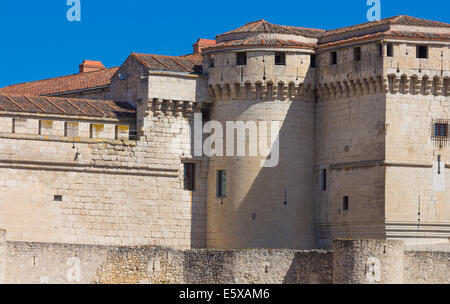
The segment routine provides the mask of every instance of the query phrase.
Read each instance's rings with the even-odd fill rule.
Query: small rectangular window
[[[130,125],[129,128],[129,140],[138,140],[138,133],[137,126],[135,125]]]
[[[211,120],[210,117],[211,117],[210,108],[205,108],[205,107],[201,109],[202,118],[202,122],[205,123]]]
[[[217,171],[216,186],[216,197],[221,198],[225,197],[226,195],[226,171],[224,170],[219,170]]]
[[[53,127],[53,121],[51,120],[39,120],[38,127],[38,135],[48,135]]]
[[[362,48],[358,47],[353,49],[353,53],[354,61],[360,61],[361,59],[361,49]]]
[[[348,196],[344,196],[343,199],[343,209],[344,211],[348,211],[349,209],[349,198]]]
[[[393,44],[389,43],[387,45],[387,56],[390,57],[394,57],[394,55]]]
[[[441,155],[438,155],[438,160],[437,158],[438,164],[438,174],[441,174]]]
[[[419,45],[421,46],[417,46],[417,58],[428,58],[428,48],[427,46]]]
[[[190,191],[195,191],[195,164],[191,163],[185,163],[184,166],[184,189]]]
[[[242,53],[237,53],[236,56],[236,64],[239,65],[246,65],[247,63],[247,54],[244,52],[240,52]]]
[[[215,63],[214,56],[211,56],[210,59],[210,66],[212,69],[215,65]]]
[[[321,172],[321,191],[326,191],[327,187],[327,171],[326,169],[322,169]]]
[[[104,125],[102,124],[90,124],[90,138],[101,138],[103,134],[104,129]]]
[[[312,54],[314,55],[310,55],[310,67],[312,68],[316,68],[316,55]]]
[[[62,195],[54,195],[54,201],[61,202],[63,201],[63,199]]]
[[[286,63],[286,54],[281,52],[276,52],[275,55],[275,65],[285,65]]]
[[[64,127],[64,131],[65,137],[78,137],[78,122],[65,122]]]
[[[13,118],[12,121],[12,133],[26,133],[27,127],[27,119],[21,118]]]
[[[384,56],[383,55],[383,45],[382,44],[378,45],[379,58],[380,57]]]
[[[337,52],[331,52],[330,55],[330,61],[331,65],[336,65],[337,63]]]

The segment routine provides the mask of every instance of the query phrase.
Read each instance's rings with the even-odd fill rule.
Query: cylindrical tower
[[[347,239],[339,239],[333,241],[333,283],[338,284],[403,284],[404,258],[404,243],[400,240],[386,240],[364,239],[355,240]]]
[[[208,75],[209,97],[212,104],[210,120],[219,122],[223,129],[223,156],[215,155],[210,158],[207,203],[207,248],[287,248],[304,249],[314,247],[314,203],[313,199],[314,133],[314,95],[315,64],[314,47],[321,31],[276,25],[261,20],[244,26],[239,29],[217,36],[217,45],[204,51],[204,72]],[[271,154],[266,158],[261,148],[262,143],[268,143],[273,141]],[[245,137],[245,156],[238,154],[239,142]],[[269,140],[273,129],[277,129],[278,124],[279,131]],[[256,141],[258,150],[255,156],[254,149]],[[238,131],[231,132],[234,123]],[[216,142],[216,153],[221,144]],[[229,146],[234,143],[234,154]],[[262,165],[266,159],[270,159],[269,163]]]

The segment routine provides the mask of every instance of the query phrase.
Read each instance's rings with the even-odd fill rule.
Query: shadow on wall
[[[192,193],[191,220],[191,248],[206,248],[206,184],[208,165],[207,161],[201,161],[196,164],[196,179],[197,184],[195,189]]]
[[[209,194],[210,205],[213,205],[214,215],[211,217],[208,209],[208,227],[212,232],[214,239],[208,238],[208,248],[274,248],[307,249],[314,248],[314,204],[313,200],[314,132],[314,101],[295,100],[291,101],[233,101],[240,112],[235,111],[225,119],[233,120],[251,121],[272,120],[281,122],[279,137],[279,164],[275,167],[261,167],[261,157],[229,157],[215,158],[218,162],[222,163],[227,171],[227,197],[222,201]]]
[[[291,265],[283,281],[283,284],[332,284],[333,280],[332,276],[333,258],[332,252],[328,251],[323,251],[302,252],[296,252]]]
[[[206,248],[206,206],[207,184],[206,184],[208,176],[208,161],[204,159],[198,159],[195,163],[195,191],[190,192],[192,196],[191,215],[191,248],[195,249],[198,248]],[[194,128],[193,130],[194,122],[194,114],[189,119],[189,124],[191,128],[190,133],[190,150],[193,155],[194,153]]]

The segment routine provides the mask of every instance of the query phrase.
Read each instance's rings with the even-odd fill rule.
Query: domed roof
[[[325,30],[305,28],[290,26],[286,26],[273,24],[268,22],[264,20],[259,20],[252,22],[248,23],[243,26],[236,29],[217,36],[217,38],[229,35],[241,33],[255,33],[280,34],[295,35],[302,36],[310,38],[317,38],[321,36],[325,31]]]

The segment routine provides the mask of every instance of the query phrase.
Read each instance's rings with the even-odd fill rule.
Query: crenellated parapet
[[[291,82],[287,83],[281,82],[276,83],[268,81],[270,82],[260,82],[250,83],[252,82],[217,85],[210,85],[208,89],[209,97],[212,101],[244,100],[259,100],[263,101],[280,100],[302,100],[307,101],[311,100],[314,95],[314,85],[311,83],[299,83]]]
[[[416,95],[420,94],[424,95],[445,96],[449,96],[450,94],[449,83],[450,85],[450,76],[432,75],[412,74],[408,74],[392,73],[387,76],[388,87],[387,87],[389,94],[411,94]]]
[[[317,85],[317,92],[321,100],[330,100],[363,96],[368,95],[382,94],[386,93],[387,86],[386,85],[386,80],[380,75],[371,77],[356,79],[349,79],[341,81],[332,82],[326,83],[321,83]]]
[[[450,77],[446,76],[436,76],[412,74],[411,75],[401,74],[390,74],[385,77],[380,75],[372,77],[357,79],[349,79],[340,81],[325,83],[321,83],[317,85],[317,92],[321,100],[331,100],[363,96],[367,95],[384,94],[388,93],[393,94],[401,94],[445,96],[450,96]]]
[[[177,100],[171,100],[159,98],[152,98],[147,101],[145,111],[146,115],[153,117],[181,117],[188,118],[195,112],[200,112],[201,108],[201,103],[197,102]]]

